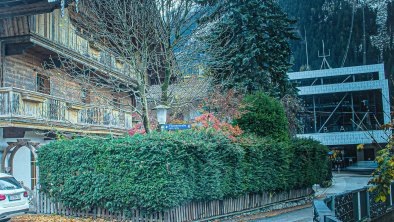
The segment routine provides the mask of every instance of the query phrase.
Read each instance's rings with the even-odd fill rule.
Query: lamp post
[[[167,114],[167,110],[171,108],[165,105],[159,105],[155,107],[154,106],[153,110],[157,110],[157,118],[159,125],[158,129],[159,129],[160,132],[161,130],[162,125],[166,124]]]

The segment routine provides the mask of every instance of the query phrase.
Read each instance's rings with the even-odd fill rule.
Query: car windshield
[[[0,190],[9,190],[20,189],[21,187],[21,186],[15,178],[11,177],[7,177],[5,178],[0,178]]]

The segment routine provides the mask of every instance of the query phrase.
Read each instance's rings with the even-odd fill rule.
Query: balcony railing
[[[14,88],[0,88],[0,119],[7,119],[11,121],[24,120],[23,123],[33,125],[37,123],[41,124],[46,123],[53,125],[75,126],[75,128],[82,127],[89,129],[89,127],[103,127],[107,129],[113,129],[124,130],[132,128],[132,118],[131,113],[127,112],[111,107],[107,107],[72,103],[63,99],[48,95],[31,91]]]
[[[133,74],[128,64],[118,61],[114,55],[104,50],[104,48],[91,43],[86,39],[82,37],[78,34],[79,30],[72,24],[68,13],[68,9],[65,9],[65,13],[63,17],[60,9],[56,9],[52,12],[43,14],[33,15],[29,17],[29,22],[30,32],[33,33],[69,50],[75,52],[89,60],[96,62],[113,71],[117,72],[126,73],[132,76]]]

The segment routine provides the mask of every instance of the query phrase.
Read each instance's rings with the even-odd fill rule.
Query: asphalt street
[[[326,195],[330,195],[339,193],[344,192],[348,190],[352,190],[361,188],[367,185],[370,178],[369,176],[363,175],[347,174],[343,173],[341,174],[334,174],[333,180],[333,184],[330,188],[326,189],[317,187],[315,189],[317,197],[318,196],[326,194]],[[312,221],[313,217],[313,211],[312,207],[308,207],[303,209],[297,210],[291,212],[275,215],[277,216],[268,217],[264,214],[261,214],[261,219],[248,220],[255,222],[308,222]]]

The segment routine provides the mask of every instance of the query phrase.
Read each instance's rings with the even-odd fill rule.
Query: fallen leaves
[[[11,222],[106,222],[109,220],[100,219],[84,218],[80,218],[68,217],[56,215],[40,215],[26,214],[26,215],[15,217],[11,219]]]

